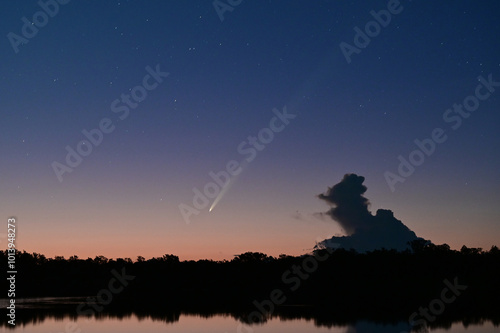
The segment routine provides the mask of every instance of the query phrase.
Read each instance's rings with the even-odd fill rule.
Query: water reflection
[[[86,298],[42,298],[18,300],[16,321],[17,325],[13,327],[2,320],[1,331],[44,332],[48,333],[75,332],[139,332],[143,333],[164,331],[174,327],[176,332],[226,332],[230,333],[275,332],[327,332],[360,333],[370,332],[399,333],[412,330],[407,322],[400,320],[386,320],[371,318],[359,320],[331,313],[326,310],[309,307],[281,307],[262,324],[250,324],[246,322],[250,308],[231,311],[212,311],[200,309],[168,309],[141,305],[134,307],[116,306],[93,316],[77,315],[76,308]],[[430,325],[429,332],[464,332],[468,326],[467,332],[500,332],[499,322],[498,318],[466,318],[459,320],[443,320]],[[5,316],[5,308],[0,300],[2,307],[2,316]]]

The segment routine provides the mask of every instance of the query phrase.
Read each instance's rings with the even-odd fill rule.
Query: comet
[[[239,164],[242,169],[239,173],[232,177],[224,186],[221,190],[217,197],[216,197],[214,201],[209,209],[209,212],[211,212],[229,189],[236,180],[243,172],[245,170],[248,163],[246,160],[244,160]]]
[[[227,191],[231,186],[234,183],[235,177],[234,177],[229,180],[229,181],[222,189],[218,195],[215,199],[210,208],[209,207],[209,212],[210,212],[214,209],[217,204],[222,198]]]

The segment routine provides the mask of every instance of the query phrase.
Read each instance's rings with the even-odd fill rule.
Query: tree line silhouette
[[[31,297],[83,296],[94,298],[103,289],[107,288],[115,270],[134,277],[123,290],[115,295],[112,302],[106,305],[106,311],[111,311],[115,308],[153,308],[210,311],[250,311],[255,308],[255,302],[260,303],[270,299],[272,290],[280,290],[285,301],[274,305],[277,312],[292,306],[306,305],[348,320],[360,318],[376,320],[394,318],[406,320],[410,314],[440,296],[445,278],[452,282],[456,277],[461,285],[466,285],[467,289],[452,303],[447,305],[439,320],[450,320],[454,318],[492,318],[498,325],[500,290],[500,250],[494,245],[488,252],[478,248],[462,247],[460,251],[450,249],[447,244],[439,245],[421,241],[411,243],[411,250],[400,252],[385,249],[364,253],[342,249],[335,250],[317,249],[312,253],[301,256],[282,255],[275,257],[258,252],[248,252],[237,255],[231,261],[197,260],[180,261],[177,256],[170,254],[147,259],[139,255],[135,260],[128,258],[109,259],[103,256],[81,259],[76,256],[47,258],[43,254],[18,251],[16,261],[18,269],[16,284],[16,298]],[[0,265],[7,267],[7,251],[0,251]],[[8,289],[4,279],[4,290]]]

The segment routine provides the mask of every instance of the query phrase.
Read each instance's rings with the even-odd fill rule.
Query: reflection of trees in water
[[[52,304],[50,308],[43,303],[41,307],[33,305],[29,307],[17,309],[16,326],[35,325],[41,324],[46,320],[54,319],[59,320],[90,318],[98,321],[111,320],[124,320],[133,318],[163,322],[169,324],[178,322],[181,316],[194,316],[208,319],[221,316],[229,317],[246,324],[249,324],[246,319],[252,308],[235,311],[215,311],[208,309],[198,309],[194,310],[182,309],[164,309],[153,306],[139,306],[125,305],[115,306],[91,316],[78,315],[73,304]],[[303,320],[312,321],[316,327],[339,328],[346,328],[347,333],[383,332],[388,333],[399,333],[403,331],[422,332],[427,331],[411,328],[404,318],[377,318],[373,316],[366,318],[357,318],[335,313],[323,308],[319,309],[314,307],[300,306],[287,306],[277,308],[275,312],[265,321],[274,319],[285,320]],[[437,329],[437,328],[450,329],[452,324],[461,323],[466,327],[474,325],[481,325],[491,321],[496,326],[500,325],[500,314],[494,318],[478,317],[471,316],[466,318],[446,316],[433,323],[429,323],[428,328]],[[12,327],[3,321],[0,327]],[[1,315],[5,315],[5,309],[1,309]]]

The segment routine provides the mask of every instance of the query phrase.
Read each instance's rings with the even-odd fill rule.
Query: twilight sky
[[[211,1],[43,1],[2,2],[0,106],[0,212],[5,225],[1,241],[4,248],[7,217],[18,218],[17,247],[26,251],[65,256],[149,257],[172,253],[184,260],[204,258],[225,259],[246,251],[298,255],[310,250],[318,240],[344,233],[336,222],[316,216],[330,208],[316,196],[340,181],[347,172],[364,176],[371,211],[386,208],[419,236],[458,249],[463,245],[487,248],[500,244],[500,157],[500,47],[498,43],[500,2],[492,1],[314,1],[235,1],[220,0],[216,9]],[[208,173],[223,174],[229,169],[235,174],[212,210],[208,211],[220,189]],[[207,184],[209,198],[193,200],[197,189],[203,192]]]

